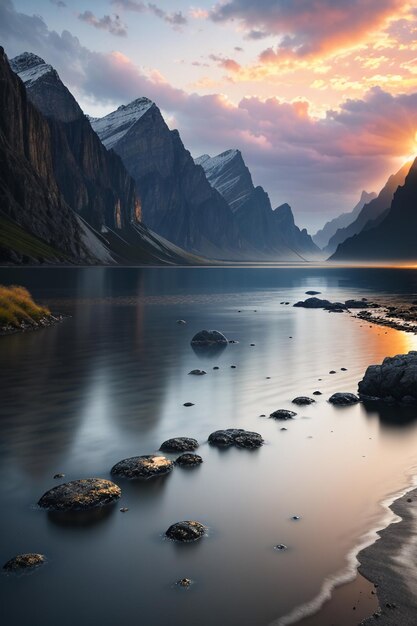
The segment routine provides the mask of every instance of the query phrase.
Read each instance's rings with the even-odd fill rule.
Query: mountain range
[[[195,160],[197,164],[201,165],[211,186],[217,190],[227,202],[245,239],[266,258],[292,260],[311,260],[319,257],[321,253],[319,249],[313,242],[306,230],[301,231],[295,224],[293,214],[289,205],[285,204],[272,210],[271,203],[268,195],[261,186],[254,187],[251,174],[239,150],[230,149],[214,157],[204,154]]]

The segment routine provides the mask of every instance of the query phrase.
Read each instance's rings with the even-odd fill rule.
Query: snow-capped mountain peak
[[[10,60],[9,63],[11,68],[21,79],[27,86],[31,86],[35,82],[42,76],[49,73],[55,72],[54,68],[48,64],[40,57],[32,53],[25,52]]]
[[[107,149],[113,148],[126,134],[130,129],[154,104],[151,100],[145,97],[140,97],[126,105],[122,105],[112,112],[102,118],[90,120],[93,128]]]

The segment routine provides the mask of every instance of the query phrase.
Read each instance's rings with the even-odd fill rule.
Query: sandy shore
[[[380,625],[399,626],[415,626],[417,622],[417,489],[414,489],[394,502],[390,507],[394,513],[400,517],[401,521],[392,523],[386,528],[378,532],[380,538],[373,544],[361,551],[357,556],[360,563],[359,572],[370,581],[375,584],[380,608],[378,612],[360,624],[368,626],[375,623]]]

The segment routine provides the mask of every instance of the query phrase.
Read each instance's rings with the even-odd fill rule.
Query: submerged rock
[[[363,399],[367,400],[372,399],[410,404],[417,403],[417,351],[410,351],[409,353],[385,358],[381,365],[372,365],[367,368],[364,378],[359,383],[359,396]]]
[[[342,406],[347,406],[355,404],[360,401],[359,397],[352,393],[344,392],[336,392],[329,398],[329,402],[335,405]]]
[[[257,448],[263,445],[264,441],[261,435],[258,433],[241,429],[230,428],[232,429],[219,430],[211,433],[208,439],[209,443],[216,446],[225,447],[233,446],[252,449]]]
[[[165,534],[169,538],[175,541],[182,542],[190,542],[195,541],[199,539],[204,535],[206,531],[206,527],[199,522],[195,521],[185,520],[174,524],[169,527]]]
[[[195,450],[199,445],[197,440],[193,438],[183,437],[179,437],[175,438],[172,438],[165,441],[161,444],[160,449],[161,451],[170,452],[183,452],[191,450]]]
[[[185,578],[178,580],[175,584],[180,587],[184,588],[188,588],[190,587],[192,583],[191,579]]]
[[[310,290],[305,292],[307,296],[308,295],[313,296],[321,294],[321,292],[313,290]]]
[[[216,330],[203,330],[194,335],[191,341],[191,345],[202,346],[209,346],[215,344],[226,345],[228,342],[227,338],[220,332]]]
[[[303,406],[304,405],[309,405],[316,402],[315,401],[313,398],[306,397],[304,396],[300,396],[293,399],[292,402],[293,403],[297,405]]]
[[[286,420],[293,419],[297,414],[296,412],[289,410],[281,409],[279,409],[271,413],[269,417],[275,419],[282,420]]]
[[[184,453],[176,459],[175,464],[184,467],[194,467],[204,462],[202,457],[196,454],[190,453]]]
[[[186,323],[186,321],[182,319],[178,319],[180,320],[177,320],[177,324],[181,325],[185,325]]]
[[[173,467],[173,462],[161,455],[143,455],[129,458],[122,460],[113,466],[111,470],[111,474],[120,476],[131,479],[140,478],[144,478],[146,479],[166,474],[172,471]]]
[[[54,511],[81,511],[103,506],[112,503],[121,497],[121,489],[112,482],[108,480],[95,478],[77,480],[59,485],[46,492],[40,499],[38,503],[40,507]]]
[[[194,369],[189,372],[189,375],[194,375],[198,376],[205,375],[206,373],[206,371],[198,369]]]
[[[25,554],[18,555],[8,561],[4,564],[3,569],[8,572],[17,572],[31,569],[36,568],[45,563],[45,556],[41,554],[35,553],[27,553]]]
[[[182,405],[185,407],[189,407],[194,406],[194,403],[190,402],[186,402]]]
[[[287,546],[284,544],[278,544],[274,546],[274,550],[275,549],[279,551],[282,551],[287,550]]]

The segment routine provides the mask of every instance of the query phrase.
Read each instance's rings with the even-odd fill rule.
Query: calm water
[[[355,391],[367,365],[388,355],[417,349],[416,336],[366,325],[352,317],[293,308],[279,303],[301,299],[307,289],[317,289],[331,299],[417,292],[417,272],[399,270],[287,269],[87,269],[0,270],[0,283],[21,283],[54,309],[73,315],[59,326],[37,332],[0,338],[1,403],[0,408],[0,562],[26,551],[44,552],[49,562],[30,576],[0,576],[0,623],[12,626],[94,626],[114,626],[119,624],[257,626],[285,623],[282,618],[318,596],[324,584],[351,568],[347,556],[369,530],[382,525],[387,512],[379,503],[409,484],[417,459],[417,422],[413,413],[367,411],[363,406],[337,410],[325,401],[335,391]],[[110,467],[122,458],[156,452],[164,439],[175,436],[197,437],[204,463],[194,470],[175,469],[170,476],[145,482],[117,481],[124,492],[120,505],[78,520],[50,516],[35,505],[41,495],[57,483],[52,475],[63,471],[66,480],[92,476],[109,478]],[[213,429],[239,427],[261,432],[267,444],[257,451],[212,449],[205,441]],[[194,332],[211,327],[240,342],[209,358],[194,354],[189,342]],[[177,545],[163,538],[169,524],[184,519],[197,519],[208,526],[208,536],[193,545]],[[292,397],[311,394],[316,388],[324,393],[312,407],[300,408],[297,419],[284,424],[259,416],[280,408],[293,408]],[[172,586],[182,576],[196,581],[188,591]],[[207,370],[205,377],[187,376],[193,367]],[[273,549],[278,542],[289,546],[284,553]],[[187,400],[196,403],[191,409],[182,406]],[[188,322],[184,327],[175,323],[180,317]],[[130,508],[126,514],[118,512],[121,505]]]

